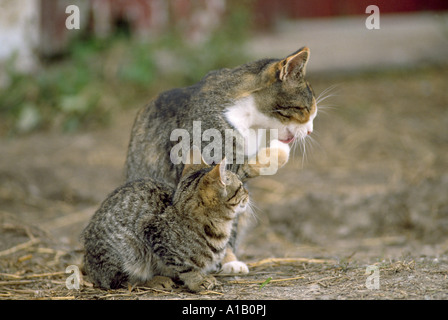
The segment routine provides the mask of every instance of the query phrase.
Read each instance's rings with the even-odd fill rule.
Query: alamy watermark
[[[252,151],[258,150],[258,153],[248,158],[247,163],[252,164],[260,163],[267,166],[260,169],[260,175],[272,175],[276,173],[278,169],[278,153],[276,148],[271,148],[268,156],[266,148],[269,141],[278,141],[278,129],[270,129],[269,132],[265,129],[248,129],[245,138],[237,131],[233,129],[224,129],[224,138],[222,132],[214,128],[210,128],[202,131],[201,121],[193,121],[192,137],[187,129],[175,129],[171,132],[170,141],[178,143],[173,146],[170,151],[170,159],[173,164],[190,164],[189,156],[191,147],[194,153],[199,152],[206,163],[221,163],[224,154],[227,164],[244,164],[246,156]],[[193,159],[193,164],[200,164],[201,157],[195,153]],[[202,148],[203,143],[207,144]]]
[[[367,18],[365,22],[365,25],[368,30],[380,29],[380,11],[378,6],[374,5],[369,5],[366,9],[365,14],[370,14]]]
[[[365,283],[366,288],[370,290],[376,290],[380,289],[380,274],[379,267],[374,265],[368,265],[366,268],[365,274],[368,275],[368,276]]]
[[[369,30],[380,29],[380,11],[378,5],[370,5],[366,7],[365,14],[371,14],[367,18],[365,22],[365,27]],[[66,19],[65,25],[68,30],[80,29],[80,8],[76,5],[70,5],[66,7],[65,13],[70,15]]]
[[[65,272],[68,273],[72,273],[71,275],[67,277],[65,284],[67,289],[72,290],[72,289],[79,290],[80,288],[80,284],[82,280],[81,273],[78,266],[74,265],[70,265],[66,268]]]
[[[65,272],[70,274],[66,279],[65,285],[68,290],[79,290],[82,282],[82,276],[78,266],[74,265],[70,265],[66,268]],[[365,274],[367,277],[365,283],[366,288],[370,290],[380,290],[380,274],[379,267],[374,265],[369,265],[366,267]]]
[[[78,6],[74,5],[70,5],[66,7],[65,13],[70,14],[66,19],[65,24],[66,28],[69,30],[78,29],[76,30],[80,29],[80,10]]]

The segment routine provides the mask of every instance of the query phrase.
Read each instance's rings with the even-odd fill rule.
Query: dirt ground
[[[297,147],[289,164],[273,176],[262,176],[250,182],[250,189],[256,208],[256,217],[239,249],[239,257],[250,265],[250,274],[242,276],[217,275],[222,286],[198,295],[179,289],[173,291],[145,288],[104,291],[93,288],[88,282],[82,282],[79,290],[66,288],[66,266],[81,264],[82,248],[78,241],[79,234],[106,195],[122,182],[125,157],[131,126],[138,107],[116,115],[110,127],[72,134],[42,132],[23,137],[0,138],[0,299],[290,299],[448,299],[448,293],[448,67],[440,67],[336,76],[311,75],[309,79],[317,95],[332,86],[331,97],[324,101],[315,122],[315,132],[306,147],[306,155]]]

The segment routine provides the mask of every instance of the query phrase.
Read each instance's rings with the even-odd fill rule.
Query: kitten
[[[227,129],[233,130],[237,137],[234,141],[233,150],[233,158],[227,156],[230,170],[238,175],[243,182],[255,176],[248,168],[247,162],[258,150],[260,146],[251,147],[247,145],[250,138],[250,129],[278,129],[278,140],[285,145],[297,139],[303,139],[313,131],[313,121],[317,112],[316,100],[312,88],[305,79],[306,69],[310,54],[309,48],[304,47],[283,59],[265,59],[245,64],[232,69],[223,69],[210,72],[199,82],[189,87],[173,89],[160,94],[145,107],[140,110],[133,125],[126,161],[126,181],[149,177],[160,179],[175,187],[181,178],[183,164],[173,164],[170,158],[170,151],[180,141],[171,141],[170,136],[174,129],[185,129],[193,137],[193,121],[200,121],[202,130],[216,129],[224,136]],[[227,272],[248,272],[247,266],[238,262],[234,254],[237,242],[238,228],[247,215],[242,214],[235,221],[225,260],[230,263]],[[245,161],[241,164],[236,162],[236,150],[245,150]],[[203,150],[207,143],[203,141],[198,146]],[[225,156],[224,149],[220,160]]]
[[[182,281],[190,291],[196,292],[205,288],[209,289],[214,285],[215,279],[206,273],[217,267],[224,257],[233,222],[238,213],[245,210],[250,197],[237,175],[225,169],[225,160],[212,168],[202,160],[199,164],[186,164],[176,190],[164,182],[148,178],[129,182],[112,192],[96,212],[81,236],[85,246],[84,269],[94,285],[106,289],[114,289],[127,285],[143,284],[156,276],[163,276]],[[249,169],[255,176],[265,164],[256,162]],[[280,166],[287,162],[286,153],[280,149]],[[193,151],[189,157],[194,160]]]

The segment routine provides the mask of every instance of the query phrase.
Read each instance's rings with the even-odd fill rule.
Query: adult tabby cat
[[[200,121],[202,130],[217,129],[224,137],[226,129],[232,129],[240,139],[234,139],[234,150],[245,150],[245,164],[237,164],[235,152],[233,158],[228,158],[230,169],[244,182],[253,177],[246,169],[247,159],[257,152],[259,146],[252,148],[247,147],[250,136],[250,129],[278,129],[278,141],[288,144],[296,139],[303,139],[313,131],[313,121],[317,112],[316,102],[313,91],[305,79],[306,67],[310,54],[309,48],[304,47],[283,59],[265,59],[245,64],[232,69],[223,69],[210,72],[199,82],[189,87],[173,89],[160,94],[138,113],[132,130],[126,163],[126,181],[149,177],[161,179],[174,187],[180,179],[183,168],[183,164],[174,164],[170,158],[170,151],[179,141],[171,141],[170,136],[174,129],[185,129],[193,137],[193,121]],[[238,222],[246,215],[240,215],[240,219],[235,220],[229,249],[224,260],[223,272],[247,273],[249,268],[243,263],[238,261],[234,255]],[[201,150],[207,145],[208,141],[202,141]]]
[[[202,160],[197,164],[185,165],[180,182],[175,190],[167,184],[150,178],[129,182],[112,192],[96,212],[82,234],[85,249],[84,270],[95,285],[105,289],[114,289],[128,284],[133,285],[146,283],[156,275],[180,280],[193,292],[211,288],[216,280],[206,273],[221,263],[229,240],[233,221],[239,212],[245,211],[250,196],[237,175],[225,169],[225,160],[212,168]],[[247,169],[256,175],[263,164],[256,164]],[[287,162],[287,154],[280,149],[280,166]]]

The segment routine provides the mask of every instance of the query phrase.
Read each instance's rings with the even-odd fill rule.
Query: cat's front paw
[[[245,167],[247,177],[255,177],[261,175],[272,175],[276,173],[278,169],[284,166],[289,160],[290,148],[288,144],[280,142],[279,140],[272,140],[269,147],[260,149],[257,154],[248,160],[248,164],[246,168]]]
[[[283,167],[288,161],[289,160],[290,148],[289,144],[284,143],[279,141],[280,140],[273,140],[270,142],[270,146],[271,152],[277,153],[277,163],[279,168]]]
[[[290,149],[288,145],[277,140],[273,140],[270,147],[266,148],[260,149],[257,155],[257,161],[255,166],[258,170],[258,175],[272,175],[276,173],[278,169],[284,166],[288,162],[289,158],[289,153]]]
[[[225,263],[222,267],[221,272],[225,274],[245,274],[249,273],[249,269],[246,264],[240,261],[232,261]]]

